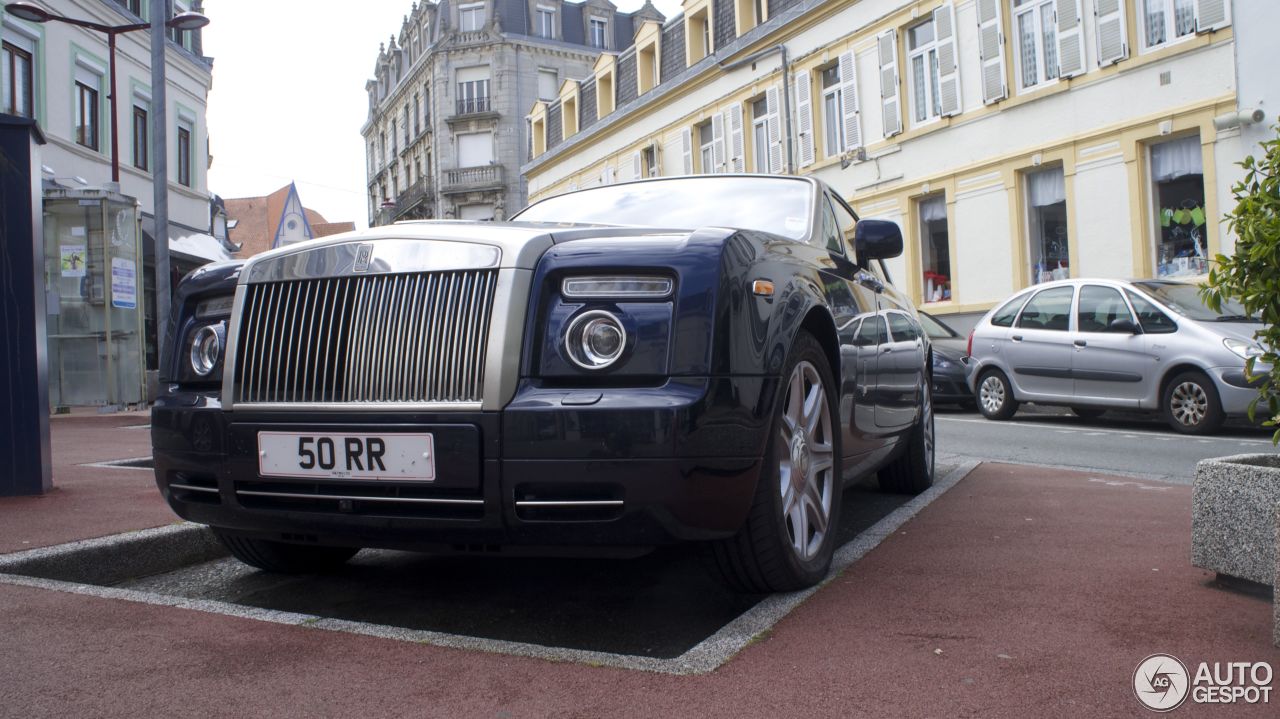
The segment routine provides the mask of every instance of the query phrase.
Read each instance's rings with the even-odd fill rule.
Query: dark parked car
[[[937,402],[957,404],[966,409],[976,408],[976,401],[967,386],[967,370],[970,359],[967,348],[967,339],[931,314],[921,311],[919,315],[920,323],[930,340],[932,348],[932,380],[933,400]]]
[[[704,541],[728,583],[748,591],[791,590],[823,578],[833,553],[842,487],[874,471],[891,491],[919,492],[931,485],[934,471],[929,345],[910,305],[889,283],[881,259],[902,252],[896,224],[858,219],[837,195],[814,179],[754,175],[659,179],[583,190],[535,203],[507,223],[411,222],[309,242],[194,272],[179,285],[152,432],[158,487],[180,517],[210,525],[234,555],[257,568],[306,572],[345,561],[362,547],[489,553],[514,547],[625,554],[676,541]]]

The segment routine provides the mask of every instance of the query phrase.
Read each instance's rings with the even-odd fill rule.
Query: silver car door
[[[1010,379],[1013,383],[1015,395],[1021,400],[1052,399],[1070,398],[1074,389],[1071,375],[1072,349],[1071,326],[1074,286],[1060,286],[1043,290],[1035,294],[1024,307],[1009,334],[1006,361],[1011,371]]]
[[[1119,290],[1101,285],[1083,285],[1079,292],[1076,317],[1076,330],[1073,334],[1073,352],[1072,371],[1075,397],[1088,403],[1124,407],[1136,407],[1156,373],[1155,360],[1147,351],[1147,338],[1139,332],[1128,305]],[[1131,328],[1119,329],[1110,326],[1119,319],[1133,323]]]

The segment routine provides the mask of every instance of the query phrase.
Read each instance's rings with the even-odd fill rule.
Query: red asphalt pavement
[[[1270,601],[1215,586],[1212,575],[1189,566],[1190,487],[1032,467],[991,464],[981,466],[727,664],[708,675],[679,677],[458,650],[0,584],[0,717],[292,716],[605,717],[623,716],[842,717],[1152,717],[1131,695],[1131,676],[1140,659],[1156,652],[1174,654],[1194,671],[1198,662],[1267,661],[1280,668],[1280,652],[1271,646]],[[58,493],[43,499],[0,500],[0,551],[13,550],[21,535],[42,544],[172,522],[139,489],[149,476],[86,473],[63,462],[57,469]],[[86,444],[62,450],[57,439],[101,421],[102,448],[129,457],[135,444],[111,419],[55,420],[55,451],[60,457],[92,455]],[[1183,706],[1170,716],[1276,716],[1273,706]],[[96,500],[107,509],[94,518]]]

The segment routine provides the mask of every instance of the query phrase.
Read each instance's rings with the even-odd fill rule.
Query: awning
[[[179,236],[171,236],[169,242],[170,253],[184,256],[191,260],[210,262],[226,261],[232,259],[226,249],[220,241],[210,235],[202,233],[195,233]]]

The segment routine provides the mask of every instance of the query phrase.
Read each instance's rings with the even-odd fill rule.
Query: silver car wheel
[[[935,462],[934,415],[931,396],[932,392],[927,381],[924,387],[922,407],[923,435],[927,473],[931,484],[935,469]]]
[[[779,468],[778,475],[782,514],[791,548],[799,559],[809,561],[819,553],[830,526],[834,480],[833,422],[826,392],[816,367],[808,361],[802,361],[794,369],[790,376],[779,429]]]
[[[1185,426],[1192,427],[1199,425],[1205,418],[1208,411],[1209,399],[1203,388],[1198,383],[1190,382],[1184,382],[1177,385],[1171,394],[1170,401],[1171,412],[1176,421]]]
[[[1006,399],[1004,384],[997,375],[992,374],[984,379],[980,385],[979,398],[984,410],[989,413],[997,413],[1004,404]]]

